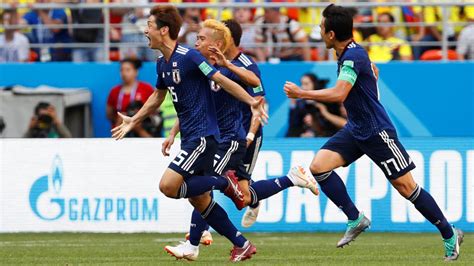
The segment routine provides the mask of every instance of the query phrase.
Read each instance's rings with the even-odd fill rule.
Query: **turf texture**
[[[368,233],[363,234],[349,246],[339,250],[334,246],[343,233],[274,233],[246,234],[247,238],[251,240],[257,247],[257,253],[252,259],[241,263],[247,265],[412,265],[445,265],[442,259],[444,253],[442,242],[438,234],[378,233]],[[119,265],[176,265],[186,263],[185,261],[177,261],[163,250],[165,245],[177,243],[184,238],[184,234],[100,234],[78,233],[19,233],[17,234],[0,234],[0,265],[17,265],[21,264],[40,265],[77,265],[84,264]],[[231,245],[227,240],[213,233],[214,243],[208,247],[201,246],[199,258],[194,264],[199,265],[217,265],[228,264],[229,253]],[[460,265],[474,265],[474,234],[466,234],[464,243],[461,247],[461,257],[453,264]]]

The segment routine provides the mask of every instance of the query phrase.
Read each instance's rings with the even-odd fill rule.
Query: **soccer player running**
[[[445,260],[449,261],[458,259],[459,253],[459,247],[463,240],[463,232],[449,224],[447,220],[431,195],[415,182],[410,171],[416,167],[398,139],[396,131],[385,110],[379,101],[379,93],[374,72],[366,51],[352,40],[353,21],[350,13],[346,8],[330,4],[323,12],[323,18],[320,25],[322,38],[328,49],[334,48],[338,57],[338,78],[334,88],[316,91],[304,91],[292,82],[287,82],[284,86],[284,90],[289,98],[298,98],[326,102],[343,102],[348,114],[348,124],[334,135],[318,152],[311,163],[310,170],[319,184],[321,189],[333,203],[341,209],[348,218],[347,229],[342,239],[337,243],[337,247],[342,247],[350,243],[362,232],[369,227],[371,221],[358,210],[349,196],[342,180],[333,170],[341,166],[347,166],[365,154],[377,164],[394,187],[403,197],[412,202],[417,210],[429,221],[437,227],[443,238],[445,250]]]
[[[246,146],[252,142],[247,138],[243,123],[241,102],[221,88],[218,84],[211,80],[211,87],[215,101],[219,128],[222,141],[219,146],[215,162],[215,169],[216,175],[222,175],[228,170],[233,171],[229,175],[237,175],[242,189],[246,195],[243,201],[236,203],[237,208],[241,209],[252,202],[252,198],[249,191],[253,185],[258,185],[262,187],[275,186],[274,180],[263,180],[255,183],[249,187],[250,176],[244,164],[243,160],[246,153]],[[230,20],[223,23],[209,18],[203,24],[197,37],[196,48],[212,63],[216,64],[218,70],[224,75],[247,89],[250,94],[250,90],[259,92],[261,90],[260,73],[255,63],[239,51],[235,43],[239,44],[242,30],[237,22]],[[209,245],[212,239],[208,230],[209,226],[197,211],[193,211],[189,235],[187,235],[188,240],[175,246],[166,246],[165,250],[173,256],[179,259],[196,260],[199,254],[199,242]],[[312,189],[317,195],[317,188],[313,178],[308,171],[305,173],[300,171],[300,167],[291,170],[287,176],[280,178],[282,182],[288,183],[288,187],[294,184]],[[231,260],[235,261],[244,260],[251,257],[257,250],[251,245],[246,252],[238,252],[235,248],[231,255]],[[166,155],[173,142],[175,136],[179,130],[176,122],[169,137],[164,143],[162,153]],[[252,123],[252,130],[257,131],[260,126],[258,123]],[[273,190],[275,195],[282,189]],[[257,194],[262,191],[257,188],[257,192],[251,192]],[[259,120],[248,118],[254,121]],[[273,195],[267,192],[268,196]],[[260,195],[263,200],[264,195]],[[242,254],[237,256],[234,254]]]
[[[171,93],[174,105],[178,115],[182,140],[180,152],[166,170],[162,176],[159,187],[162,193],[171,198],[188,198],[191,203],[200,213],[203,219],[219,233],[229,239],[234,245],[234,249],[242,252],[251,244],[235,227],[230,221],[226,212],[206,192],[216,188],[222,191],[231,198],[236,198],[240,193],[237,181],[213,175],[213,161],[217,148],[217,139],[219,139],[219,130],[217,126],[217,119],[208,79],[214,81],[236,98],[250,105],[255,117],[266,120],[267,116],[263,108],[263,102],[255,100],[241,87],[218,72],[197,50],[178,45],[176,40],[181,26],[182,20],[176,8],[170,5],[160,5],[152,8],[145,34],[148,39],[150,48],[160,50],[163,55],[157,62],[157,90],[149,98],[141,109],[132,117],[128,117],[119,113],[123,121],[120,125],[112,130],[114,138],[121,139],[144,119],[154,112],[161,104],[165,98],[167,91]],[[242,255],[237,252],[236,256]]]

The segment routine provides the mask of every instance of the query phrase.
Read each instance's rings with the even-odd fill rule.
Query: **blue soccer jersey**
[[[198,138],[209,136],[213,136],[219,140],[219,132],[214,102],[210,89],[209,80],[217,71],[197,50],[185,47],[181,45],[177,45],[174,50],[169,61],[162,57],[157,60],[157,80],[156,87],[163,90],[167,89],[172,97],[173,103],[179,119],[182,142],[186,142]]]
[[[379,92],[376,79],[371,62],[365,49],[354,42],[351,41],[339,57],[338,62],[338,79],[345,80],[353,84],[352,89],[343,103],[348,115],[348,120],[346,127],[356,139],[364,140],[385,130],[391,130],[396,131],[379,99]]]
[[[226,142],[232,140],[245,140],[248,128],[245,128],[243,122],[243,117],[242,106],[247,106],[248,113],[251,115],[250,107],[246,104],[241,102],[224,90],[220,88],[221,87],[211,80],[211,88],[214,92],[214,99],[216,106],[217,118],[222,141]],[[249,91],[248,87],[237,75],[227,68],[223,67],[219,67],[218,70],[225,76],[238,84],[242,87]],[[231,61],[232,64],[249,70],[255,73],[255,68],[249,69],[239,58],[243,56],[240,53],[236,58]]]
[[[246,55],[241,53],[235,61],[234,59],[235,64],[245,68],[250,71],[252,71],[261,81],[261,76],[260,71],[257,65],[251,58],[246,56]],[[252,114],[250,108],[247,104],[241,103],[242,120],[243,126],[245,131],[248,132],[250,128]],[[260,96],[264,96],[265,94],[263,83],[257,87],[244,86],[247,92],[253,97]],[[256,135],[257,136],[261,135],[262,129],[260,127]]]

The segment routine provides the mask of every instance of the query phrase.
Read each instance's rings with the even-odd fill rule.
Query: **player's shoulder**
[[[252,65],[256,64],[255,63],[252,59],[243,53],[240,53],[240,54],[237,59],[237,61],[241,64],[246,68],[247,68]]]
[[[176,48],[176,54],[182,55],[186,55],[191,51],[196,49],[194,49],[190,48],[184,45],[178,44]]]
[[[346,50],[341,58],[341,61],[347,61],[345,60],[356,61],[363,61],[368,60],[368,55],[366,51],[363,47],[358,44],[354,42],[352,42],[347,46]]]

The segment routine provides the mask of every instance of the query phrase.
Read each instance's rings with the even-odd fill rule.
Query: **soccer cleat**
[[[225,172],[224,177],[228,180],[229,184],[227,188],[224,190],[224,194],[227,196],[233,201],[237,208],[239,210],[244,209],[245,205],[244,197],[239,184],[238,179],[235,175],[235,171],[231,170],[229,170]]]
[[[200,244],[207,246],[211,245],[213,243],[213,239],[211,233],[209,231],[205,230],[202,235],[200,240]],[[187,233],[185,236],[185,239],[188,240],[189,240],[190,234],[191,233]]]
[[[316,181],[309,171],[307,171],[301,166],[296,166],[291,168],[287,175],[287,176],[295,186],[311,189],[309,190],[315,195],[319,195],[319,190],[316,184]]]
[[[258,216],[260,205],[260,203],[256,208],[248,207],[245,212],[242,218],[241,225],[246,228],[251,227],[256,221]]]
[[[185,259],[189,261],[194,261],[198,258],[199,252],[199,248],[198,246],[194,246],[188,241],[185,242],[181,241],[179,242],[181,243],[176,246],[165,246],[165,251],[172,256],[173,256],[177,259]]]
[[[342,239],[337,243],[337,248],[341,248],[348,244],[356,239],[356,237],[370,227],[371,222],[370,221],[362,212],[356,220],[349,220],[347,224],[347,228],[345,233]]]
[[[447,261],[452,261],[456,260],[459,256],[460,252],[460,246],[463,242],[464,234],[462,230],[455,228],[453,225],[453,231],[454,235],[449,239],[443,239],[444,243],[445,251],[445,255],[444,260]]]
[[[257,248],[249,241],[248,240],[242,248],[236,246],[235,245],[231,251],[231,254],[230,261],[235,262],[243,261],[252,257],[252,255],[256,254]]]

